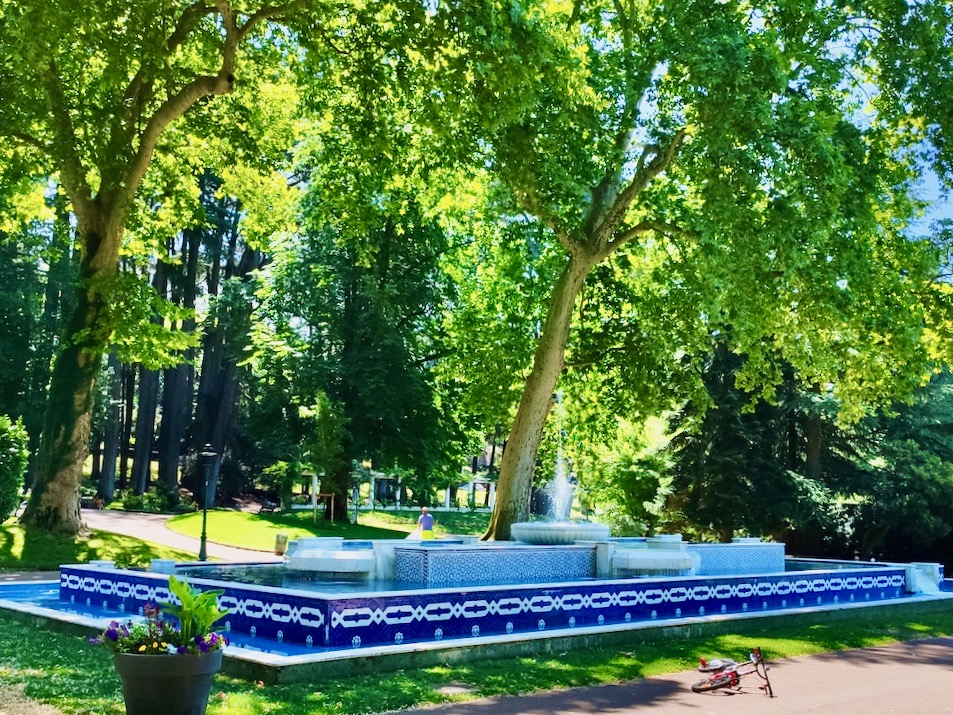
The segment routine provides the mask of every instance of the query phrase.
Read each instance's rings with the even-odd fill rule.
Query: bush
[[[179,499],[177,491],[169,489],[161,485],[140,495],[136,495],[131,491],[121,492],[117,496],[126,511],[140,511],[154,513],[167,513],[175,511],[179,503]]]
[[[4,521],[14,513],[21,500],[21,492],[29,454],[27,447],[28,443],[28,437],[25,429],[19,419],[15,422],[5,415],[0,415],[0,522]]]
[[[280,461],[265,468],[260,477],[261,485],[279,493],[280,504],[283,511],[291,508],[293,497],[293,486],[301,476],[299,464]]]

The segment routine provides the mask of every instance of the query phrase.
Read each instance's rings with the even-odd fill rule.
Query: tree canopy
[[[235,402],[249,332],[255,334],[260,386],[287,385],[293,355],[297,407],[334,416],[327,431],[354,442],[340,454],[405,459],[422,473],[481,431],[508,433],[489,538],[508,538],[510,523],[528,517],[529,495],[556,389],[562,388],[595,439],[621,415],[635,422],[690,403],[701,414],[719,397],[706,377],[715,349],[736,356],[731,381],[746,411],[783,399],[789,379],[833,408],[842,427],[912,396],[949,359],[951,296],[946,267],[948,234],[917,235],[918,185],[925,165],[950,185],[951,11],[947,3],[824,3],[624,0],[281,3],[183,2],[51,4],[4,1],[0,15],[0,237],[15,235],[17,257],[28,254],[31,215],[76,238],[76,288],[57,308],[69,308],[49,382],[50,399],[27,521],[61,532],[80,529],[78,496],[98,375],[106,351],[149,371],[174,364],[200,343],[191,318],[204,260],[215,298],[202,346],[205,378],[220,373]],[[199,246],[210,173],[233,214],[213,243]],[[203,395],[196,433],[220,435],[234,421]],[[23,309],[25,297],[13,290],[0,296],[5,315]],[[310,416],[281,438],[303,449]],[[901,439],[890,454],[896,466],[915,461]],[[162,301],[166,268],[178,264],[176,284]],[[621,460],[613,470],[627,479],[637,472]]]

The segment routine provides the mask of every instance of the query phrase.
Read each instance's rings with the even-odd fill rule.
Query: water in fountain
[[[547,490],[550,497],[550,514],[555,521],[568,521],[575,492],[574,486],[570,482],[566,472],[562,451],[561,435],[557,448],[557,455],[555,475]]]
[[[567,474],[562,444],[563,432],[561,428],[558,432],[556,463],[554,476],[546,490],[549,497],[551,521],[521,522],[511,525],[511,536],[517,541],[530,544],[549,545],[560,545],[571,544],[577,541],[599,541],[609,538],[609,529],[606,525],[594,522],[569,520],[575,489]],[[555,398],[560,411],[557,415],[561,420],[562,396],[560,391]]]

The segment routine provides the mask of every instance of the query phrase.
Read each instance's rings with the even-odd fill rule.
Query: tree
[[[82,526],[79,514],[79,484],[88,441],[93,388],[102,355],[121,317],[116,301],[130,285],[117,279],[124,232],[137,193],[155,157],[169,150],[162,142],[171,125],[202,100],[231,93],[241,81],[240,68],[247,52],[269,48],[264,30],[270,21],[307,5],[254,3],[241,9],[224,0],[212,4],[151,1],[121,6],[90,2],[66,5],[32,2],[3,5],[2,14],[0,93],[4,96],[5,110],[0,118],[0,135],[16,143],[48,177],[55,175],[74,212],[80,261],[75,310],[69,318],[63,347],[54,364],[36,479],[24,521],[57,532],[76,533]]]
[[[738,388],[735,378],[745,359],[728,351],[723,340],[716,342],[703,371],[704,394],[688,402],[670,419],[671,440],[662,453],[669,457],[672,493],[668,500],[669,519],[680,530],[726,542],[738,531],[757,536],[767,535],[786,541],[794,535],[806,553],[817,553],[820,535],[831,531],[835,500],[843,495],[835,482],[846,483],[845,473],[857,473],[855,450],[848,445],[845,456],[845,435],[837,429],[833,419],[837,407],[820,403],[812,391],[799,387],[789,369],[770,404]],[[816,465],[809,456],[815,445],[810,436],[816,424],[818,432]]]
[[[501,466],[497,503],[487,537],[508,538],[510,523],[527,517],[530,485],[554,389],[564,369],[570,328],[583,285],[596,266],[611,261],[613,270],[660,284],[685,309],[678,326],[715,334],[731,324],[731,349],[749,356],[738,382],[769,398],[786,362],[809,384],[835,384],[843,421],[857,420],[870,408],[914,389],[945,350],[933,337],[948,332],[949,292],[932,282],[935,256],[927,244],[908,240],[904,227],[919,207],[909,194],[916,178],[915,150],[927,136],[905,99],[911,87],[891,85],[877,58],[921,51],[921,43],[944,46],[935,59],[950,68],[949,18],[939,2],[889,7],[696,2],[582,2],[561,6],[543,3],[440,5],[433,24],[454,33],[459,51],[441,58],[441,87],[422,116],[444,116],[443,106],[462,106],[469,122],[456,121],[459,142],[509,188],[516,201],[564,251],[563,269],[555,281]],[[925,12],[938,22],[925,39],[894,15]],[[672,355],[682,347],[664,339],[656,341]]]
[[[347,238],[333,228],[331,213],[322,201],[325,184],[317,174],[305,210],[309,234],[289,242],[262,274],[259,294],[263,299],[256,327],[255,365],[258,378],[253,414],[263,446],[284,462],[302,461],[301,451],[315,453],[306,461],[323,470],[322,489],[345,495],[350,487],[352,462],[370,460],[379,470],[400,466],[414,473],[415,494],[428,493],[431,472],[447,465],[444,452],[449,430],[437,412],[431,365],[438,357],[433,350],[447,278],[439,271],[439,259],[448,239],[440,229],[422,217],[418,207],[407,201],[399,219],[382,212],[374,226],[366,218],[350,224]],[[317,452],[330,452],[325,434],[341,438],[331,472]],[[332,402],[343,418],[340,428],[328,429],[328,416],[333,416]],[[346,499],[336,499],[334,519],[347,519]],[[322,416],[327,427],[301,416],[312,411]],[[325,447],[304,449],[308,442],[325,441]],[[277,421],[278,413],[295,413]]]
[[[28,440],[26,432],[20,420],[14,421],[5,415],[0,415],[0,523],[6,520],[16,509],[20,503],[24,475],[26,471],[28,452],[26,448]]]

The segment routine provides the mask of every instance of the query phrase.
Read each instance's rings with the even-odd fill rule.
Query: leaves
[[[218,598],[225,592],[220,590],[201,590],[190,587],[186,581],[180,581],[172,574],[169,579],[169,591],[179,601],[161,604],[163,611],[177,618],[181,644],[190,644],[199,639],[205,640],[213,631],[216,623],[229,614],[228,610],[219,609]]]

